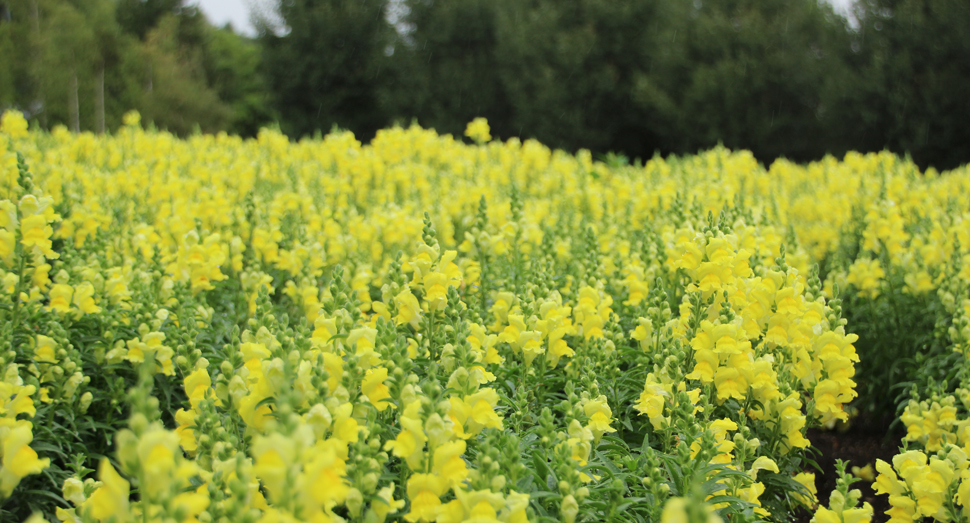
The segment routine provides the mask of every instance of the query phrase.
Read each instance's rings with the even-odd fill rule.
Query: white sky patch
[[[250,16],[255,7],[263,5],[252,0],[190,0],[187,4],[195,4],[206,16],[210,23],[218,27],[222,27],[229,22],[236,33],[251,37],[256,36],[256,30]]]
[[[847,17],[851,14],[851,8],[853,4],[853,0],[825,0],[833,6],[835,11],[840,14]]]

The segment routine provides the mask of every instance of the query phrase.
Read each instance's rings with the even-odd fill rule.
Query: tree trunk
[[[79,124],[79,112],[78,85],[77,70],[76,65],[72,67],[71,80],[69,90],[69,101],[70,123],[72,132],[76,133],[80,133]]]
[[[34,35],[34,42],[33,49],[35,69],[34,70],[34,79],[37,89],[37,102],[39,106],[39,119],[42,127],[47,128],[47,112],[43,81],[41,78],[41,72],[43,69],[43,54],[41,50],[41,36],[39,7],[38,0],[31,1],[31,18],[33,23]]]
[[[105,67],[103,58],[98,63],[98,68],[96,74],[96,83],[97,81],[95,96],[95,131],[99,134],[105,133],[105,118],[104,95],[104,73]]]

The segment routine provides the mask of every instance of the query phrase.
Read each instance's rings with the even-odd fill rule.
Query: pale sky
[[[236,32],[249,36],[255,36],[255,30],[250,18],[250,14],[254,7],[260,7],[265,8],[271,6],[273,0],[194,0],[212,23],[220,27],[227,23],[231,23]],[[834,6],[837,12],[846,13],[853,0],[826,0]]]
[[[250,14],[255,3],[251,0],[194,0],[188,0],[187,4],[196,4],[214,25],[221,27],[229,22],[236,32],[248,36],[255,36],[255,29],[250,20]]]

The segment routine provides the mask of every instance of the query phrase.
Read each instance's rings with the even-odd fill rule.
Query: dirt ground
[[[864,467],[868,463],[874,467],[876,459],[891,462],[892,455],[896,455],[902,433],[897,431],[889,432],[890,419],[875,419],[861,414],[844,430],[831,430],[809,429],[807,436],[813,446],[822,453],[817,462],[823,471],[820,475],[816,470],[816,485],[820,502],[827,505],[830,492],[835,489],[837,476],[834,460],[839,459],[850,462],[847,470],[851,471],[852,466]],[[873,523],[881,523],[889,519],[885,512],[889,509],[888,496],[875,494],[869,481],[858,481],[852,485],[862,492],[861,502],[868,502],[874,509]],[[808,523],[811,518],[811,514],[801,514],[795,520],[800,523]]]

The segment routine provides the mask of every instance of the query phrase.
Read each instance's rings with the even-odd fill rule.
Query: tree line
[[[84,130],[102,132],[121,126],[123,113],[137,108],[145,120],[176,133],[187,134],[197,130],[211,132],[223,130],[251,135],[272,118],[272,104],[260,71],[261,51],[257,42],[242,38],[229,28],[213,28],[198,9],[179,0],[0,0],[0,108],[18,108],[43,128],[63,125],[76,132]]]
[[[853,150],[889,150],[910,155],[918,164],[943,169],[970,162],[970,55],[970,42],[960,32],[970,25],[970,4],[964,0],[860,0],[849,18],[836,14],[828,3],[807,0],[277,0],[274,18],[258,20],[259,37],[247,39],[226,28],[212,28],[197,10],[181,0],[0,0],[0,106],[22,107],[39,125],[98,131],[116,128],[125,109],[136,108],[158,127],[181,133],[224,130],[250,136],[270,121],[294,138],[346,127],[368,141],[380,127],[413,122],[458,136],[473,116],[487,117],[497,138],[536,138],[553,147],[620,153],[629,158],[691,153],[717,144],[750,150],[763,162],[782,156],[801,162]]]

